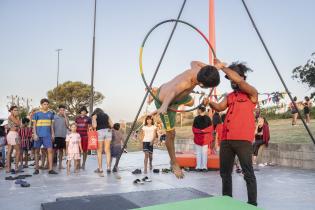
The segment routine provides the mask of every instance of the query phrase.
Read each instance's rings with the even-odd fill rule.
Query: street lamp
[[[97,0],[95,0],[94,3],[94,22],[93,35],[92,52],[92,62],[91,79],[91,85],[90,102],[90,106],[89,108],[90,112],[90,116],[91,115],[93,111],[94,95],[94,68],[95,52],[95,36],[96,20],[96,12],[97,4]]]
[[[56,49],[58,55],[58,59],[57,72],[57,88],[59,85],[59,67],[60,69],[59,61],[60,51],[62,51],[62,49]]]

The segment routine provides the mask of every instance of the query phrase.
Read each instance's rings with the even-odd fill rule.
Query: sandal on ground
[[[5,180],[16,180],[16,177],[8,176],[10,177],[5,177]]]
[[[167,168],[163,168],[165,169],[162,169],[162,173],[167,173],[171,172],[171,170]]]
[[[30,187],[30,184],[25,181],[19,185],[22,187]]]
[[[134,174],[141,174],[142,173],[141,169],[136,169],[131,173]]]
[[[15,182],[15,184],[20,184],[25,183],[25,181],[21,179],[17,179]]]
[[[144,182],[152,182],[152,180],[146,176],[147,177],[145,177],[141,180]]]
[[[139,179],[137,179],[132,182],[135,184],[144,184],[144,182]]]
[[[160,169],[153,169],[153,173],[159,173],[160,171]]]
[[[93,172],[98,173],[103,173],[103,170],[101,170],[98,168]]]

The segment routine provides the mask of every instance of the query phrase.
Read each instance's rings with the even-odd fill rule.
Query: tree
[[[91,86],[87,84],[85,84],[81,82],[77,82],[67,81],[52,90],[48,90],[47,95],[52,109],[57,110],[57,107],[61,104],[65,105],[70,114],[70,118],[78,114],[79,109],[83,106],[84,106],[88,107],[90,102],[90,96]],[[95,91],[94,92],[94,101],[93,105],[97,105],[97,104],[101,103],[104,98],[103,94],[99,92]]]
[[[311,88],[315,88],[315,52],[313,53],[312,53],[311,57],[304,66],[299,66],[293,69],[293,74],[292,78],[294,79],[298,79],[301,82],[308,85],[310,89]],[[315,95],[315,92],[311,93],[311,97],[312,99]]]
[[[30,102],[33,100],[25,97],[21,97],[17,95],[11,95],[6,98],[10,100],[9,101],[7,105],[7,109],[9,110],[11,106],[17,106],[19,111],[19,115],[20,119],[27,117],[27,116],[30,111]]]

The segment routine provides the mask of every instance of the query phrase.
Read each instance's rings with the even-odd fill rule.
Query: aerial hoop
[[[156,102],[162,103],[160,101],[155,95],[152,91],[147,82],[144,75],[143,68],[143,58],[142,60],[143,54],[143,50],[146,42],[148,38],[155,29],[164,24],[174,22],[181,23],[188,26],[193,29],[202,36],[203,40],[204,39],[211,50],[214,57],[215,58],[216,58],[216,54],[212,46],[207,38],[198,28],[187,22],[182,20],[171,19],[167,20],[164,20],[157,24],[153,27],[151,29],[146,35],[142,43],[140,50],[139,61],[140,73],[143,81],[145,85],[147,90]],[[185,110],[177,110],[170,107],[168,109],[175,112],[189,112],[194,110],[198,108],[201,104],[199,104],[199,105],[193,108]],[[212,93],[214,88],[212,88],[208,96],[210,96]]]

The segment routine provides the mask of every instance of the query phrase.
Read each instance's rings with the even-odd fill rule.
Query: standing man
[[[40,174],[39,173],[39,163],[40,149],[43,144],[44,148],[48,150],[48,162],[49,174],[59,174],[53,170],[53,155],[52,142],[54,139],[54,124],[53,126],[54,118],[54,113],[48,110],[49,102],[49,100],[45,98],[40,101],[41,106],[41,110],[35,113],[32,118],[33,122],[34,143],[35,153],[35,163],[36,165],[34,175]]]
[[[65,112],[66,107],[63,105],[59,105],[58,110],[58,114],[54,116],[54,124],[55,140],[53,146],[55,153],[56,156],[59,157],[59,169],[64,169],[63,164],[62,166],[63,155],[63,151],[66,147],[66,143],[65,141],[67,133],[67,131],[69,127],[69,121],[67,116]],[[59,151],[59,155],[58,153]]]
[[[75,121],[77,125],[77,132],[80,134],[81,138],[81,142],[83,153],[83,159],[81,168],[84,170],[88,152],[88,133],[87,135],[88,130],[92,125],[92,121],[90,117],[87,116],[88,112],[86,107],[84,106],[79,110],[79,114],[80,114],[75,120]]]
[[[251,71],[247,66],[241,63],[234,63],[228,67],[217,59],[214,60],[215,67],[222,70],[226,75],[225,77],[230,80],[233,92],[227,95],[227,96],[221,103],[209,102],[210,107],[219,112],[223,111],[228,108],[226,118],[223,125],[222,138],[220,152],[220,173],[222,180],[222,191],[223,195],[232,196],[232,174],[235,156],[237,155],[243,172],[247,187],[248,199],[248,203],[257,206],[257,185],[252,163],[252,156],[253,152],[252,143],[255,137],[255,118],[254,113],[258,98],[258,94],[257,90],[246,82],[246,72]]]

